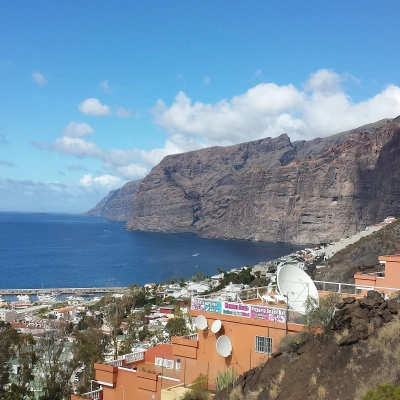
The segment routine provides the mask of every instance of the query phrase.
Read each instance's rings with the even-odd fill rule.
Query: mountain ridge
[[[392,144],[397,149],[400,123],[399,119],[381,121],[366,127],[356,129],[326,138],[292,142],[287,134],[226,147],[214,147],[165,157],[143,180],[137,193],[126,229],[171,232],[192,232],[204,237],[306,244],[332,241],[354,233],[390,215],[400,214],[396,191],[400,186],[400,177],[391,178],[386,169],[385,156],[391,159],[390,169],[399,169],[396,157],[390,156]],[[392,192],[387,190],[390,179]]]

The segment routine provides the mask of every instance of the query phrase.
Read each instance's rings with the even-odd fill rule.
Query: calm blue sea
[[[148,282],[162,282],[174,275],[188,279],[200,271],[208,275],[215,275],[218,268],[226,271],[235,268],[251,265],[287,254],[298,247],[291,245],[271,243],[257,243],[242,241],[203,239],[191,234],[177,234],[124,231],[124,223],[107,222],[100,218],[53,214],[11,213],[2,212],[0,216],[0,288],[104,287],[117,285],[126,286],[134,283],[142,285]]]

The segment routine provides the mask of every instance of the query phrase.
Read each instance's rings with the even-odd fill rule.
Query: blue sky
[[[0,177],[0,211],[83,212],[95,205],[112,189],[122,186],[125,182],[144,177],[165,155],[218,145],[228,145],[286,133],[294,140],[322,137],[381,119],[400,115],[400,54],[398,50],[400,3],[396,1],[342,1],[328,2],[306,1],[123,1],[13,2],[0,0]]]

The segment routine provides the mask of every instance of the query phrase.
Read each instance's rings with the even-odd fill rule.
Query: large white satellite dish
[[[206,317],[202,315],[198,315],[196,318],[196,324],[197,328],[203,331],[207,329],[208,327],[207,321]]]
[[[211,331],[214,333],[215,333],[219,332],[222,326],[222,324],[221,319],[220,321],[219,319],[214,321],[211,327]]]
[[[317,288],[309,275],[295,265],[284,265],[279,271],[277,275],[277,283],[281,295],[285,296],[290,309],[304,315],[306,311],[306,301],[308,297],[315,299],[318,305],[319,296]]]
[[[216,346],[216,347],[218,354],[225,358],[231,355],[232,351],[232,345],[230,340],[226,335],[222,335],[217,339]]]

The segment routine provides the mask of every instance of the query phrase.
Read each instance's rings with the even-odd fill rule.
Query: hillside
[[[172,232],[191,232],[206,237],[277,242],[287,242],[299,244],[329,242],[354,233],[383,220],[387,215],[400,215],[400,116],[393,120],[381,122],[326,138],[294,142],[285,134],[275,138],[269,138],[228,147],[216,147],[165,157],[142,182],[132,206],[132,211],[126,229]]]
[[[125,184],[122,188],[110,191],[109,194],[94,207],[82,215],[102,217],[107,220],[116,221],[121,221],[125,222],[128,221],[134,199],[141,181],[142,180],[136,180]]]
[[[216,394],[213,400],[263,400],[267,399],[288,400],[310,399],[349,400],[358,399],[368,389],[375,388],[377,384],[388,382],[399,384],[400,368],[400,323],[397,315],[400,308],[399,298],[384,301],[377,292],[370,291],[367,298],[357,300],[351,297],[344,299],[338,306],[338,310],[326,334],[321,334],[308,341],[295,336],[287,337],[291,341],[286,341],[283,351],[276,354],[264,364],[243,374],[237,381],[235,386]]]
[[[351,245],[338,252],[326,262],[327,267],[316,271],[314,276],[316,280],[321,280],[337,282],[354,283],[354,273],[360,271],[360,267],[364,267],[372,266],[363,270],[366,272],[372,272],[376,270],[381,270],[382,268],[378,263],[378,256],[383,255],[391,255],[400,253],[400,220],[394,222]],[[377,265],[374,269],[373,265]]]

